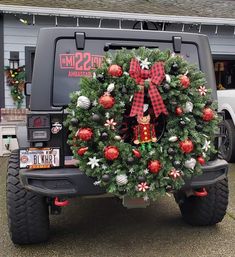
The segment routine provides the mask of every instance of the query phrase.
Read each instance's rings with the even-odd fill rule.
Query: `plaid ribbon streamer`
[[[139,62],[137,59],[133,58],[130,63],[130,68],[129,73],[131,77],[135,79],[136,83],[142,86],[142,89],[134,94],[134,97],[132,106],[130,114],[131,117],[136,115],[143,118],[144,93],[144,80],[146,79],[150,79],[150,83],[148,91],[150,97],[154,112],[156,117],[158,117],[161,113],[168,114],[167,110],[160,94],[156,86],[155,85],[159,86],[161,84],[165,77],[164,65],[163,62],[158,62],[154,63],[150,70],[145,70],[141,69]]]

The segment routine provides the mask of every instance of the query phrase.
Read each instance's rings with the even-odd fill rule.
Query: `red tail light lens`
[[[33,119],[33,127],[36,128],[41,128],[43,123],[42,118],[40,117]]]
[[[50,141],[50,116],[46,114],[38,115],[40,114],[29,114],[28,117],[28,140],[32,142]]]

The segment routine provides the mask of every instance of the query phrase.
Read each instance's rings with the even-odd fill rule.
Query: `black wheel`
[[[25,190],[21,185],[19,178],[19,168],[18,151],[13,151],[9,159],[7,175],[7,186],[6,184],[7,194],[6,196],[7,200],[7,208],[8,220],[9,232],[13,243],[18,244],[29,244],[42,242],[47,240],[49,235],[49,219],[48,206],[45,198],[34,194],[34,193]]]
[[[228,203],[228,180],[224,179],[214,184],[207,188],[208,195],[204,197],[200,197],[194,196],[186,197],[180,201],[179,205],[183,219],[188,223],[192,225],[203,226],[214,225],[222,221],[223,217],[225,216]]]
[[[221,146],[221,153],[224,159],[229,162],[235,162],[235,127],[232,120],[230,119],[223,121],[224,128],[224,132],[226,136],[223,140]]]

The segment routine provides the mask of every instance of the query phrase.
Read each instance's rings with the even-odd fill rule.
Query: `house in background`
[[[68,0],[64,1],[60,0],[56,1],[57,6],[54,6],[54,1],[44,1],[16,0],[6,1],[2,0],[0,6],[0,108],[15,108],[10,93],[10,89],[6,82],[4,71],[4,67],[9,65],[9,59],[19,59],[19,66],[25,65],[26,73],[26,80],[30,81],[32,76],[34,56],[38,33],[40,28],[56,26],[67,26],[128,29],[147,29],[171,31],[180,31],[201,33],[208,35],[216,70],[217,83],[224,87],[228,86],[230,87],[235,86],[235,18],[235,5],[232,1],[210,0],[196,3],[192,0],[184,1],[157,0],[151,1],[144,0],[140,1],[134,0],[130,1],[126,0],[122,1],[99,1],[95,2],[90,0],[76,1],[77,3]],[[18,111],[15,116],[19,116]]]

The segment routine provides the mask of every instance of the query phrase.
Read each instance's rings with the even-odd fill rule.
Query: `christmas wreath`
[[[94,71],[92,78],[83,78],[80,85],[80,91],[71,93],[71,102],[68,108],[68,117],[66,122],[69,127],[70,133],[68,142],[71,146],[74,158],[78,160],[79,169],[89,176],[95,178],[94,184],[106,188],[107,192],[120,196],[125,195],[132,197],[142,197],[146,200],[155,199],[157,195],[178,190],[183,186],[185,179],[202,173],[201,167],[210,158],[210,154],[216,152],[213,143],[214,134],[218,124],[218,118],[215,111],[216,104],[211,101],[210,90],[206,88],[206,81],[204,75],[197,67],[186,62],[183,57],[170,52],[144,48],[139,48],[131,51],[125,49],[106,55],[101,66]]]
[[[8,85],[11,87],[11,95],[15,105],[18,107],[16,108],[20,108],[23,102],[24,96],[23,92],[24,88],[25,78],[25,68],[26,67],[22,66],[16,69],[11,69],[8,67],[5,68],[6,76]]]

